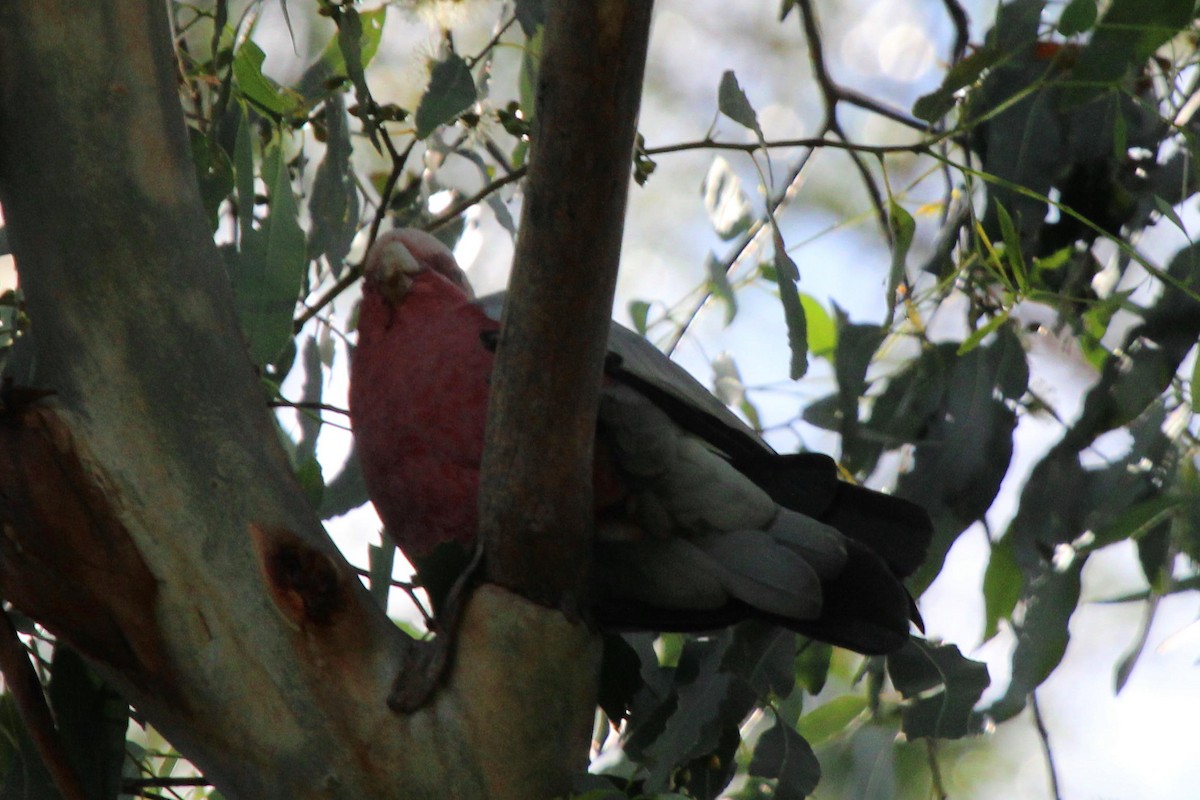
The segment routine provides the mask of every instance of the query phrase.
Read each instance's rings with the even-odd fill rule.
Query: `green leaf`
[[[913,115],[930,123],[936,121],[947,114],[955,105],[955,97],[959,91],[976,82],[985,70],[997,63],[1006,54],[1002,48],[985,47],[952,66],[947,72],[940,87],[936,90],[917,99],[913,107]]]
[[[336,93],[326,102],[324,115],[326,127],[326,153],[316,171],[308,206],[311,229],[308,241],[309,258],[316,259],[324,256],[335,278],[340,276],[359,224],[360,208],[359,192],[350,161],[352,153],[351,133],[342,95]]]
[[[1194,0],[1113,0],[1100,20],[1073,70],[1073,85],[1069,95],[1071,103],[1082,103],[1105,91],[1106,87],[1115,87],[1134,69],[1140,69],[1156,50],[1190,24],[1194,10]]]
[[[325,520],[345,513],[366,503],[368,498],[355,448],[352,449],[344,465],[339,473],[326,483],[319,511],[321,519]]]
[[[298,106],[297,98],[285,95],[281,87],[262,73],[262,65],[265,59],[265,53],[250,39],[244,42],[235,55],[232,67],[235,86],[243,96],[261,110],[277,118],[291,114]]]
[[[304,382],[301,390],[300,403],[315,404],[321,402],[324,386],[324,376],[322,368],[320,347],[315,336],[310,336],[305,340],[302,352],[302,365]],[[294,463],[299,464],[308,459],[315,459],[317,443],[322,427],[321,417],[310,410],[298,409],[299,434],[295,447]],[[323,481],[320,486],[323,490]]]
[[[727,160],[717,155],[713,161],[701,187],[705,207],[712,227],[720,238],[727,241],[743,234],[748,231],[754,219],[750,203],[741,186],[738,176],[734,173]]]
[[[441,126],[452,121],[474,104],[477,98],[476,87],[469,68],[463,58],[455,53],[450,53],[445,60],[433,64],[429,84],[418,106],[415,117],[417,139],[424,139]]]
[[[754,132],[757,138],[762,142],[763,136],[755,111],[744,92],[741,88],[733,71],[725,71],[722,76],[718,91],[718,107],[721,112],[744,127]]]
[[[1061,572],[1046,568],[1031,585],[1027,609],[1023,623],[1018,630],[1017,644],[1012,657],[1012,677],[1006,693],[985,711],[997,722],[1003,722],[1013,717],[1024,708],[1030,694],[1047,679],[1061,661],[1070,639],[1069,621],[1078,604],[1080,589],[1080,577],[1086,558],[1081,556]]]
[[[1005,247],[1005,259],[1020,291],[1024,294],[1029,292],[1028,270],[1023,255],[1020,237],[1010,215],[1002,203],[997,199],[996,208]]]
[[[221,204],[228,198],[234,187],[234,171],[232,163],[225,149],[194,128],[189,128],[192,160],[196,172],[203,204],[211,229],[216,230],[218,223],[218,214]],[[0,256],[5,254],[3,229],[0,229]]]
[[[773,264],[777,275],[788,335],[788,341],[791,354],[790,375],[792,380],[798,380],[807,372],[808,366],[807,324],[805,312],[795,285],[799,279],[799,270],[795,263],[787,253],[782,237],[777,228],[773,230],[774,250]]]
[[[770,696],[785,697],[791,692],[795,683],[793,664],[796,654],[796,634],[788,629],[762,622],[751,620],[740,624],[734,628],[734,638],[722,661],[721,668],[742,678],[761,699]]]
[[[732,286],[729,281],[728,275],[723,264],[710,251],[706,260],[706,268],[708,275],[708,288],[714,296],[724,304],[726,310],[725,322],[726,326],[733,320],[737,312],[737,302]]]
[[[736,695],[736,687],[742,687],[741,694],[753,697],[748,687],[742,685],[735,675],[719,668],[733,639],[732,634],[727,631],[708,641],[691,640],[686,643],[680,657],[677,675],[694,675],[691,680],[677,688],[677,705],[661,733],[645,748],[645,758],[653,765],[647,787],[660,790],[667,788],[670,777],[678,766],[709,753],[720,744],[722,728],[728,721],[727,705]],[[735,714],[739,718],[731,723],[735,728],[742,714]]]
[[[801,291],[799,297],[804,313],[806,324],[807,339],[810,352],[816,357],[827,358],[831,357],[836,350],[837,342],[837,329],[833,320],[816,298]]]
[[[832,648],[829,644],[810,639],[805,641],[797,655],[795,662],[796,681],[810,694],[815,695],[821,692],[825,685],[829,670],[832,656]]]
[[[1185,236],[1189,236],[1187,230],[1182,220],[1171,204],[1158,195],[1154,195],[1154,200],[1157,208],[1160,213],[1174,224]]]
[[[235,187],[237,196],[239,236],[242,240],[252,234],[255,204],[254,138],[250,127],[248,110],[244,104],[239,104],[239,118],[233,154]]]
[[[1095,537],[1088,549],[1098,549],[1128,539],[1139,539],[1168,520],[1183,508],[1184,499],[1170,494],[1162,494],[1125,510],[1109,523],[1099,527],[1094,532]]]
[[[373,59],[379,47],[386,18],[387,5],[382,5],[376,9],[360,12],[348,6],[343,6],[343,13],[348,14],[353,13],[357,19],[357,26],[352,25],[347,28],[348,33],[344,35],[339,31],[339,35],[329,42],[322,54],[322,57],[334,75],[346,75],[354,81],[356,75],[361,74]],[[351,34],[358,33],[356,41]]]
[[[777,719],[774,725],[760,737],[748,768],[749,774],[757,777],[778,779],[773,797],[779,800],[799,800],[812,793],[820,779],[820,766],[810,746],[799,733]]]
[[[274,358],[292,337],[292,319],[306,264],[305,239],[298,222],[298,213],[281,143],[275,142],[268,150],[263,159],[263,178],[270,189],[268,214],[258,229],[243,230],[241,246],[232,276],[239,315],[249,342],[251,356],[256,364],[264,364]]]
[[[628,311],[635,331],[640,335],[645,337],[648,329],[648,316],[650,308],[650,304],[644,301],[639,300],[629,301],[628,307]]]
[[[968,354],[979,346],[982,340],[1005,324],[1009,320],[1010,312],[1006,310],[990,319],[986,324],[972,332],[958,347],[955,355],[962,356]]]
[[[1007,538],[993,544],[983,583],[983,592],[985,603],[985,620],[983,640],[988,641],[998,633],[1000,620],[1010,618],[1019,600],[1024,584],[1023,575],[1015,559],[1010,541]]]
[[[868,698],[862,694],[846,694],[832,699],[801,717],[797,725],[797,732],[813,746],[818,746],[841,733],[865,712],[869,706]]]
[[[1061,13],[1058,24],[1058,30],[1061,35],[1068,37],[1083,33],[1089,30],[1095,25],[1098,18],[1098,8],[1096,0],[1071,0]]]
[[[308,498],[310,505],[315,509],[320,507],[322,500],[325,485],[320,462],[314,457],[308,457],[299,462],[295,470],[295,477]]]
[[[869,446],[870,454],[863,451],[859,433],[859,399],[865,395],[867,387],[866,375],[875,354],[884,338],[885,332],[879,325],[852,324],[843,312],[835,306],[838,326],[838,342],[835,357],[834,371],[838,386],[837,404],[838,432],[843,436],[843,452],[842,459],[851,472],[857,471],[863,465],[859,463],[863,458],[871,458],[878,447],[873,445]]]
[[[896,308],[898,288],[906,276],[907,256],[915,234],[915,222],[911,214],[892,198],[889,192],[889,208],[888,225],[893,238],[887,295],[888,311],[887,318],[891,319]]]
[[[961,738],[979,731],[981,721],[972,711],[990,680],[986,664],[966,658],[955,645],[935,645],[914,636],[902,649],[887,656],[888,671],[896,687],[909,702],[904,709],[902,729],[909,738]]]
[[[354,86],[357,99],[362,106],[369,100],[364,71],[378,51],[386,15],[386,5],[370,11],[360,12],[346,4],[334,18],[339,28],[326,44],[319,58],[308,67],[294,88],[307,106],[312,107],[321,100],[341,93],[342,87],[335,78],[349,79]]]

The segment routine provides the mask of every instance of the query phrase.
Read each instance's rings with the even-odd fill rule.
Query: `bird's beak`
[[[380,244],[368,269],[368,275],[376,281],[383,296],[390,304],[395,305],[405,297],[412,285],[414,276],[422,271],[422,266],[402,242],[391,240]]]

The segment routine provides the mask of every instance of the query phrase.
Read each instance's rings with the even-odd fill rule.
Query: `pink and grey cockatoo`
[[[932,535],[929,517],[913,503],[840,481],[834,460],[820,454],[779,455],[686,372],[635,333],[613,323],[599,413],[594,471],[596,512],[591,613],[597,625],[618,630],[702,631],[757,616],[806,635],[868,654],[891,652],[905,643],[917,611],[901,581],[920,565]],[[449,584],[431,576],[449,564],[464,565],[477,537],[478,483],[494,345],[503,296],[476,299],[449,249],[433,236],[417,230],[394,230],[381,236],[366,257],[357,346],[351,368],[350,413],[366,487],[387,531],[432,588]]]

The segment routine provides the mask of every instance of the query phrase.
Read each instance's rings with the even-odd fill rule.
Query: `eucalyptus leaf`
[[[424,139],[441,126],[454,120],[476,102],[477,92],[473,77],[464,59],[456,53],[450,53],[445,59],[432,65],[430,82],[416,110],[415,119],[417,138]]]

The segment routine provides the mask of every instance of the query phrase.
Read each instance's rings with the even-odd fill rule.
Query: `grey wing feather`
[[[774,452],[758,435],[690,374],[641,336],[616,322],[611,322],[608,340],[608,351],[619,359],[618,378],[628,378],[643,385],[635,388],[649,388],[665,395],[677,403],[711,419],[712,423],[730,429],[741,445],[759,449],[766,453]],[[498,292],[479,299],[475,302],[492,320],[501,321],[505,292]]]

